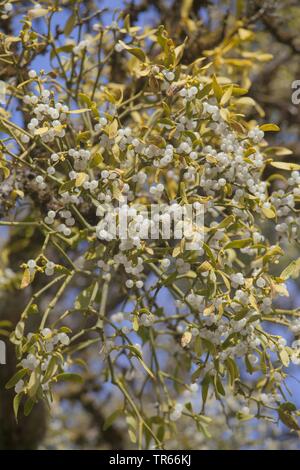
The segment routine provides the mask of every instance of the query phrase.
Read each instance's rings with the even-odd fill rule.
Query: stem
[[[43,315],[42,320],[40,325],[40,329],[44,328],[48,317],[58,301],[60,296],[62,295],[68,285],[71,281],[75,273],[73,271],[72,273],[66,276],[65,280],[57,292],[55,296],[49,304]]]

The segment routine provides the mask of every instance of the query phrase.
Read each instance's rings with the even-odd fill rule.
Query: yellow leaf
[[[180,11],[182,19],[183,18],[188,18],[189,14],[193,4],[193,0],[183,0],[181,3],[181,7]]]
[[[0,169],[2,170],[4,177],[4,179],[8,178],[10,174],[10,170],[5,166],[1,163],[0,164]]]
[[[241,105],[250,106],[255,106],[256,104],[253,98],[249,97],[242,97],[240,98],[235,102]]]
[[[215,74],[212,79],[212,89],[213,87],[214,94],[218,101],[220,101],[222,97],[223,93],[223,92],[222,88],[217,81]]]
[[[180,253],[181,252],[180,245],[178,245],[173,249],[172,256],[174,258],[176,258]]]
[[[284,147],[280,147],[276,146],[277,147],[269,147],[271,148],[267,149],[267,153],[271,153],[274,152],[276,156],[285,156],[293,154],[293,151],[289,149]]]
[[[239,28],[238,32],[240,39],[244,41],[247,40],[251,39],[253,36],[253,32],[249,30],[243,28]]]
[[[85,181],[87,178],[87,177],[86,173],[81,172],[77,174],[75,182],[75,186],[78,187],[82,185]]]
[[[185,47],[187,40],[187,38],[186,38],[183,44],[180,45],[176,47],[174,51],[175,55],[175,65],[178,65],[183,55]]]
[[[272,60],[274,56],[271,54],[266,53],[262,53],[260,54],[256,54],[255,56],[256,60],[258,60],[260,62],[266,62]]]
[[[300,258],[296,259],[298,260],[294,260],[281,272],[280,277],[281,278],[282,278],[285,280],[291,277],[296,278],[299,276],[300,270]]]
[[[34,135],[38,136],[39,135],[43,135],[49,131],[49,128],[47,127],[44,127],[36,129],[35,128]]]
[[[262,207],[262,211],[263,213],[267,218],[271,219],[276,217],[276,215],[275,211],[271,208]]]
[[[26,288],[31,282],[32,281],[32,277],[29,269],[27,267],[24,271],[20,287],[22,289]]]
[[[133,323],[133,330],[137,332],[139,329],[139,324],[137,316],[134,316]]]
[[[40,8],[33,8],[35,9],[30,9],[28,12],[28,17],[31,19],[40,18],[38,17],[46,16],[48,12],[48,9]]]
[[[273,287],[276,293],[280,296],[282,296],[289,297],[289,293],[285,284],[273,284]]]
[[[74,12],[69,16],[69,17],[65,25],[64,32],[65,36],[68,37],[71,33],[72,32],[75,25],[76,20],[76,16]]]
[[[279,353],[279,355],[282,363],[286,368],[289,365],[290,361],[288,353],[286,350],[287,349],[281,349]]]
[[[71,110],[66,113],[71,114],[79,114],[89,111],[91,111],[87,108],[81,108],[83,109]]]
[[[118,126],[118,122],[115,118],[110,124],[108,127],[108,135],[110,139],[114,138],[117,134]]]
[[[262,125],[258,128],[261,128],[259,129],[265,132],[268,131],[276,131],[274,132],[280,131],[280,128],[275,124],[269,123],[271,124],[266,124]]]
[[[146,62],[146,56],[143,50],[137,47],[133,47],[127,44],[120,40],[119,39],[119,44],[121,44],[126,51],[133,55],[139,60],[143,62]]]
[[[184,349],[191,341],[192,337],[192,336],[191,332],[187,331],[185,331],[181,339],[181,344]]]
[[[296,170],[300,170],[300,165],[298,164],[287,162],[273,162],[275,161],[269,163],[274,167],[279,169],[291,171]]]
[[[232,95],[233,88],[232,84],[229,88],[227,88],[221,99],[220,104],[223,106],[229,101]]]

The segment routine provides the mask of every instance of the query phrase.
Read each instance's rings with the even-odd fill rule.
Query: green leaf
[[[83,93],[79,93],[78,97],[80,102],[81,102],[87,106],[92,112],[93,114],[96,118],[99,117],[99,114],[96,102],[92,101],[89,96]]]
[[[242,412],[238,412],[237,414],[237,418],[241,421],[247,421],[254,418],[254,415],[241,413]]]
[[[144,361],[143,362],[141,351],[140,353],[139,349],[132,345],[126,345],[125,347],[129,349],[138,359],[145,370],[152,379],[155,380],[155,377],[153,373]]]
[[[232,358],[228,357],[225,362],[227,368],[229,373],[230,381],[232,387],[235,381],[239,376],[239,370],[235,362]]]
[[[283,411],[288,411],[290,412],[297,411],[297,408],[294,403],[290,402],[285,402],[280,405],[280,409]]]
[[[243,248],[252,244],[252,239],[250,238],[245,238],[247,239],[234,240],[225,245],[224,249],[237,248]]]
[[[217,373],[215,376],[215,387],[217,391],[220,395],[225,396],[226,394],[221,380],[219,375]]]
[[[131,54],[133,55],[139,60],[143,62],[146,62],[146,56],[143,50],[137,47],[133,47],[127,44],[120,40],[119,39],[119,43],[123,46],[123,48]]]
[[[164,437],[165,433],[165,429],[163,425],[161,426],[159,426],[156,434],[159,441],[162,442],[163,442]]]
[[[204,378],[201,385],[202,385],[202,393],[203,407],[205,404],[207,399],[209,387],[210,381],[211,383],[211,378],[209,374],[210,373],[207,373]]]
[[[130,16],[131,15],[127,14],[124,20],[124,25],[127,32],[130,32]]]
[[[7,320],[4,320],[0,321],[0,328],[11,328],[13,324],[12,323],[12,322]]]
[[[129,437],[131,442],[135,444],[137,441],[136,435],[135,432],[134,432],[130,429],[128,429],[128,431]]]
[[[20,394],[15,395],[13,402],[13,407],[15,419],[17,420],[18,416],[18,412],[20,405],[22,399],[23,393],[18,393]]]
[[[216,230],[216,231],[222,228],[226,228],[235,222],[235,217],[234,215],[230,215],[226,217],[225,217],[214,230]]]
[[[74,12],[69,16],[69,17],[65,25],[64,32],[64,34],[67,38],[70,35],[75,25],[76,20],[76,16]]]
[[[300,268],[300,258],[297,258],[299,259],[293,261],[281,272],[280,277],[281,278],[285,280],[286,280],[291,277],[297,278],[299,276]]]
[[[13,388],[26,374],[28,371],[28,369],[22,369],[15,373],[14,376],[6,383],[5,388],[8,389]]]
[[[223,91],[222,88],[217,81],[215,74],[212,79],[212,86],[214,93],[214,94],[217,99],[219,103],[223,95]]]
[[[59,374],[54,378],[58,381],[65,381],[75,383],[82,383],[83,381],[82,377],[78,374],[74,373],[62,373],[60,374]]]
[[[24,415],[27,416],[31,413],[32,410],[35,403],[37,403],[31,398],[27,398],[29,399],[25,402],[24,409]]]
[[[75,187],[75,180],[69,180],[71,181],[67,181],[60,186],[59,190],[59,194],[61,194],[65,192],[67,192],[71,190]]]
[[[54,356],[52,356],[50,360],[44,376],[43,381],[44,383],[48,381],[56,372],[58,367],[57,360],[58,359]]]
[[[119,409],[117,409],[109,416],[106,419],[103,426],[103,431],[105,431],[110,427],[111,427],[115,420],[119,417],[123,415],[123,410]]]
[[[98,289],[99,286],[97,282],[93,282],[91,285],[82,291],[81,292],[75,300],[74,305],[75,309],[82,310],[87,310],[95,299]]]
[[[34,397],[35,396],[40,385],[40,367],[32,371],[29,379],[28,386],[28,393],[30,397]]]
[[[76,187],[80,187],[86,180],[88,177],[88,175],[87,174],[83,172],[78,172],[75,181],[75,185]]]
[[[280,420],[290,429],[298,431],[300,430],[298,423],[294,417],[288,412],[279,408],[278,413]]]
[[[203,98],[209,95],[210,92],[212,88],[212,84],[206,84],[203,88],[203,89],[198,92],[197,97],[199,99]]]

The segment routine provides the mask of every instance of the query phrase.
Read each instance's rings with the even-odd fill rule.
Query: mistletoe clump
[[[6,386],[15,388],[14,410],[17,415],[21,403],[27,415],[38,400],[45,400],[51,405],[56,382],[65,381],[79,382],[84,379],[84,352],[96,345],[101,369],[99,380],[117,388],[124,399],[122,406],[109,417],[107,426],[122,415],[126,417],[131,439],[142,447],[163,447],[182,419],[191,421],[208,438],[211,418],[206,412],[206,401],[213,396],[227,409],[226,396],[236,399],[235,415],[240,421],[255,418],[281,421],[293,430],[299,430],[296,406],[287,400],[288,392],[285,384],[289,363],[300,364],[300,323],[297,312],[277,309],[278,296],[289,295],[284,281],[298,273],[300,266],[295,260],[279,274],[276,268],[287,246],[297,242],[299,235],[300,165],[279,160],[290,152],[285,148],[268,146],[266,134],[280,130],[276,125],[246,119],[246,110],[254,103],[240,82],[238,66],[214,54],[227,54],[232,48],[237,55],[252,37],[242,25],[231,33],[235,39],[230,46],[189,63],[182,62],[186,43],[175,45],[164,27],[143,31],[121,16],[108,26],[96,21],[97,15],[81,20],[75,6],[64,31],[65,42],[56,45],[51,26],[56,7],[28,10],[18,37],[1,37],[1,46],[6,58],[18,72],[8,82],[9,104],[1,110],[1,225],[9,226],[15,235],[26,240],[37,237],[32,249],[15,274],[19,287],[28,293],[28,301],[10,338],[16,348],[19,369]],[[204,226],[201,235],[196,229],[192,237],[203,240],[198,250],[187,249],[188,239],[142,237],[151,226],[149,213],[139,214],[138,205],[164,204],[170,211],[159,216],[161,220],[180,213],[185,204],[204,207]],[[125,204],[128,212],[130,233],[126,240],[115,237],[111,230]],[[51,72],[31,66],[32,59],[49,49]],[[168,291],[174,299],[173,305],[159,305],[158,296],[161,290]],[[292,333],[290,341],[270,328],[271,323],[281,325]],[[42,16],[47,28],[43,33],[34,30],[35,19]],[[24,116],[24,126],[14,118],[13,107],[17,103]],[[153,390],[153,403],[143,404],[143,390]],[[92,29],[84,34],[83,24],[93,21]]]

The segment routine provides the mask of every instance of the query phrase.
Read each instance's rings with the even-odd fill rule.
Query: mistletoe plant
[[[277,309],[278,296],[287,296],[286,279],[299,273],[300,261],[293,261],[281,272],[275,269],[287,246],[296,243],[299,235],[300,166],[283,158],[291,153],[284,147],[268,147],[266,133],[279,131],[277,125],[246,118],[251,107],[263,115],[262,109],[247,94],[248,77],[258,61],[270,60],[269,54],[249,49],[254,35],[240,19],[219,47],[192,61],[183,60],[187,40],[175,44],[163,25],[157,28],[131,26],[130,17],[115,13],[112,22],[106,26],[99,9],[83,17],[79,1],[66,9],[57,2],[47,2],[23,10],[18,34],[0,34],[1,66],[7,68],[6,101],[0,110],[1,138],[1,222],[26,248],[18,271],[4,270],[1,282],[24,290],[26,303],[10,339],[15,346],[18,366],[7,387],[15,389],[14,412],[29,414],[37,401],[45,400],[50,407],[58,381],[82,382],[91,363],[85,363],[85,351],[96,346],[100,380],[121,393],[121,404],[107,419],[106,428],[121,416],[127,419],[130,438],[141,448],[160,447],[175,433],[178,420],[188,420],[209,439],[210,416],[206,412],[206,400],[214,396],[227,412],[226,396],[236,397],[238,420],[258,418],[275,422],[279,419],[292,430],[299,430],[296,407],[290,400],[286,382],[289,363],[300,364],[300,311]],[[197,250],[187,249],[188,238],[142,237],[151,224],[149,213],[138,213],[137,205],[163,204],[170,209],[157,220],[168,220],[188,203],[204,209],[203,241]],[[128,211],[130,233],[126,239],[119,238],[110,231],[124,204]],[[4,4],[3,18],[10,16],[19,3]],[[158,299],[161,290],[174,299],[162,305]],[[143,403],[144,391],[151,390],[153,403]],[[64,26],[54,23],[62,10],[70,16],[63,16]],[[280,331],[291,331],[288,342]]]

